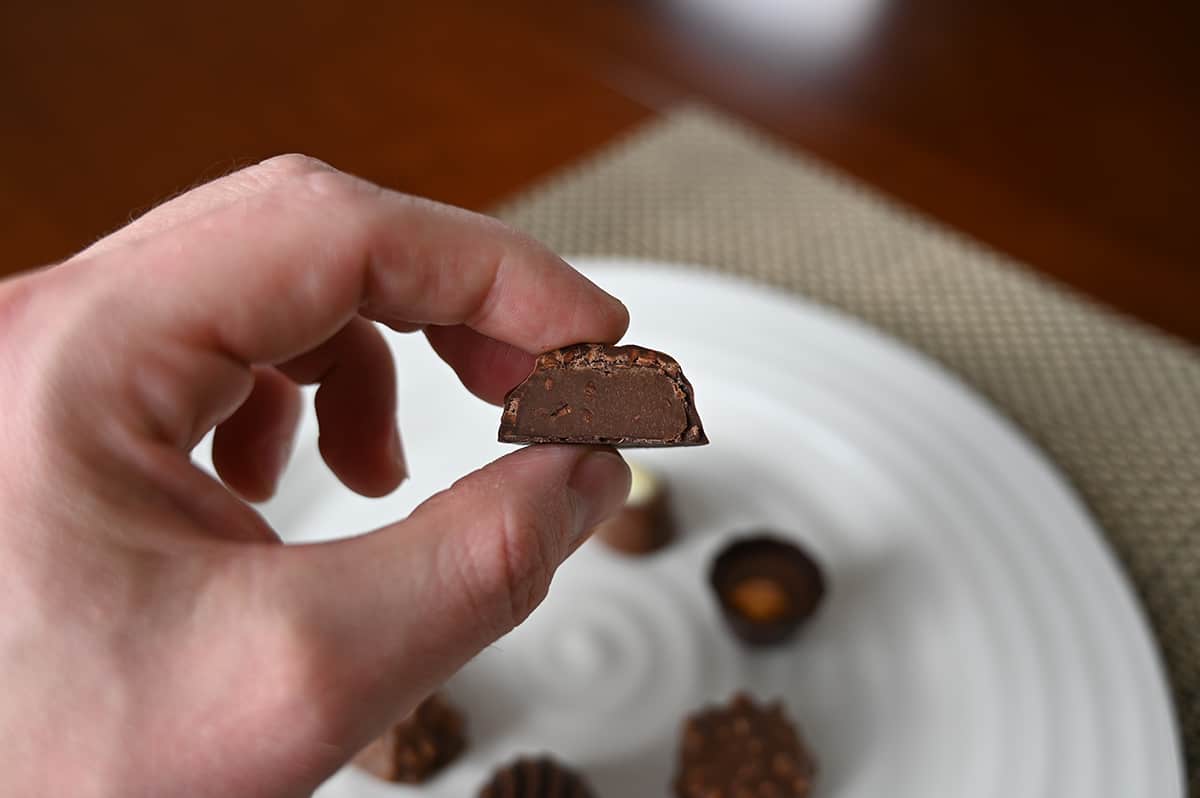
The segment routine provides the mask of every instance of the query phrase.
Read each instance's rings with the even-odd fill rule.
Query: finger
[[[314,401],[320,430],[319,449],[325,462],[347,487],[366,496],[382,496],[395,490],[407,473],[396,420],[396,391],[394,366],[389,347],[374,325],[361,317],[354,317],[344,328],[319,347],[280,365],[279,370],[298,382],[320,384]]]
[[[129,412],[162,414],[165,407],[176,409],[150,426],[181,437],[200,419],[227,413],[228,386],[216,386],[186,368],[215,355],[243,365],[281,362],[314,348],[341,329],[357,311],[390,323],[464,325],[532,354],[579,341],[616,341],[629,321],[624,307],[539,244],[486,217],[391,192],[339,173],[319,171],[282,181],[281,186],[174,228],[169,236],[154,236],[122,251],[119,261],[87,284],[97,334],[117,348],[134,341],[161,350],[175,346],[187,358],[169,371],[182,377],[154,392],[175,392],[172,402],[153,401]],[[131,295],[143,298],[137,315],[120,311]],[[125,362],[138,362],[125,348]]]
[[[454,369],[465,387],[481,399],[499,405],[507,392],[526,378],[534,367],[535,357],[521,349],[485,336],[464,325],[427,327],[425,331],[427,339],[440,357]]]
[[[153,208],[128,224],[96,242],[81,252],[80,256],[90,256],[137,242],[213,211],[230,206],[240,200],[269,190],[281,180],[319,170],[331,171],[332,167],[316,159],[303,156],[288,155],[276,157],[236,171],[187,191]]]
[[[369,736],[410,698],[424,695],[482,649],[521,622],[545,596],[555,569],[586,533],[621,507],[629,488],[629,469],[614,450],[567,446],[539,446],[517,451],[466,477],[420,506],[406,521],[354,539],[276,551],[286,583],[276,594],[309,623],[323,630],[319,649],[332,652],[336,661],[325,667],[335,675],[327,678],[349,691],[339,696],[340,705],[360,711],[373,706],[379,713],[366,719],[360,733]]]
[[[301,408],[299,390],[293,382],[273,368],[254,369],[254,385],[248,397],[229,418],[216,427],[212,447],[213,464],[219,476],[230,488],[249,501],[264,501],[273,495],[280,475],[290,455]]]

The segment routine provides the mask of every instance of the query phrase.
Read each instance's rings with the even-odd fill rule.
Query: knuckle
[[[503,553],[500,559],[503,569],[505,587],[509,598],[510,614],[513,627],[522,623],[542,601],[547,594],[554,570],[554,566],[543,542],[546,536],[536,524],[528,523],[508,522],[503,525],[500,537]]]
[[[560,561],[559,530],[554,528],[553,515],[529,502],[509,500],[503,502],[496,524],[488,526],[472,537],[466,557],[460,566],[468,600],[476,616],[491,636],[498,637],[523,622],[546,596],[555,570]]]
[[[292,153],[273,157],[234,172],[214,183],[222,193],[232,199],[249,198],[261,195],[267,195],[295,185],[312,173],[335,171],[331,166],[315,158],[300,154]]]
[[[337,203],[352,203],[377,195],[382,189],[375,184],[361,178],[333,169],[311,171],[301,177],[302,183],[312,195],[322,200]]]
[[[28,304],[28,292],[25,288],[25,284],[20,279],[0,284],[0,330],[7,332],[14,328],[19,318],[24,315],[24,311]],[[0,340],[9,340],[8,336],[3,336]]]
[[[560,558],[557,543],[560,535],[555,523],[555,515],[532,502],[515,500],[506,505],[506,512],[502,513],[500,527],[496,535],[497,559],[501,583],[508,597],[513,627],[523,622],[545,597]]]
[[[328,633],[298,612],[283,611],[267,633],[264,657],[270,676],[263,682],[269,685],[268,703],[294,720],[297,732],[306,739],[341,739],[348,721],[346,709],[350,697],[344,694],[347,685],[353,682]]]
[[[324,172],[333,171],[333,167],[317,158],[299,153],[288,153],[275,156],[262,161],[255,168],[264,173],[280,178],[299,178],[317,172]]]

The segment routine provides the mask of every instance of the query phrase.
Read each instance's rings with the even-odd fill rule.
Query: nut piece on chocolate
[[[614,346],[599,344],[580,344],[541,354],[530,376],[506,395],[499,433],[500,442],[602,444],[625,447],[648,447],[702,445],[708,442],[694,404],[693,389],[675,360],[666,354],[637,346]]]
[[[545,756],[535,759],[521,758],[495,772],[490,780],[479,792],[479,798],[594,798],[594,795],[583,778],[550,757]]]
[[[463,716],[436,692],[420,704],[414,712],[371,743],[354,758],[354,764],[379,778],[394,782],[414,784],[423,782],[452,761],[464,750],[466,742]]]
[[[630,493],[623,508],[617,515],[596,528],[595,535],[611,547],[628,554],[647,554],[668,544],[675,537],[676,527],[671,511],[667,488],[663,480],[651,470],[634,462],[629,462],[632,478]]]
[[[710,574],[710,581],[730,630],[745,643],[755,647],[784,643],[816,610],[826,593],[825,579],[818,565],[800,546],[766,534],[737,540],[725,548],[714,561]]]
[[[813,759],[778,702],[759,707],[748,695],[738,693],[728,707],[708,708],[687,719],[684,724],[678,771],[674,787],[676,798],[758,798],[765,795],[774,798],[804,798],[809,795],[816,771]]]

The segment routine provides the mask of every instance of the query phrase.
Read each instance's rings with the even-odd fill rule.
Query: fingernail
[[[395,429],[393,433],[389,446],[389,454],[395,467],[397,476],[397,482],[401,482],[409,476],[405,453],[398,429]]]
[[[268,459],[265,466],[267,472],[268,488],[269,493],[273,494],[276,489],[293,451],[294,439],[290,434],[276,441],[270,447],[268,451]]]
[[[568,481],[568,486],[576,496],[574,526],[572,543],[583,536],[594,527],[614,514],[622,507],[628,494],[631,476],[627,464],[615,451],[608,449],[594,449],[577,462]]]

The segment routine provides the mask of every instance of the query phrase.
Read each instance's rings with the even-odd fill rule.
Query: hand
[[[299,410],[298,383],[320,383],[315,402],[324,461],[351,490],[373,496],[389,493],[405,478],[405,464],[395,422],[393,364],[371,318],[400,331],[420,330],[471,391],[495,403],[532,368],[532,353],[580,341],[617,341],[628,323],[625,308],[536,243],[484,217],[381,189],[306,158],[285,155],[223,178],[171,201],[59,266],[0,284],[0,759],[0,794],[17,796],[305,796],[383,728],[412,707],[479,650],[521,622],[545,594],[553,571],[587,531],[618,508],[628,489],[628,469],[612,450],[534,446],[501,458],[421,505],[409,518],[358,538],[288,547],[244,500],[268,498],[287,458]],[[224,487],[190,463],[189,450],[215,425],[213,457]]]

